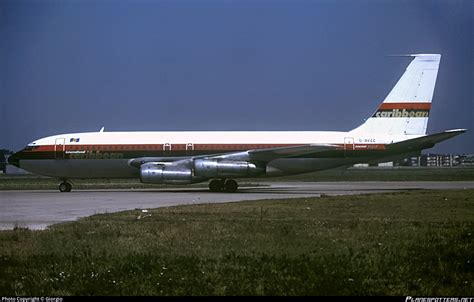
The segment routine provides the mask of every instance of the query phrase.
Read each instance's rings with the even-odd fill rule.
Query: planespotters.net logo
[[[390,110],[380,110],[376,111],[372,117],[379,118],[385,118],[410,117],[416,117],[425,118],[429,117],[429,110],[409,109],[394,109]]]
[[[405,302],[474,302],[474,298],[472,297],[417,297],[407,296],[405,300]]]

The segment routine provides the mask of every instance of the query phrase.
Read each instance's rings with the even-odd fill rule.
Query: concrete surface
[[[50,190],[20,191],[0,191],[0,230],[11,229],[15,227],[26,227],[32,229],[43,229],[52,224],[69,221],[99,213],[106,213],[137,209],[145,209],[189,204],[235,202],[235,201],[269,199],[306,197],[326,195],[346,195],[422,189],[451,189],[458,190],[474,188],[474,181],[456,182],[439,182],[310,182],[264,183],[265,186],[239,188],[237,193],[211,193],[207,189],[185,188],[138,190],[74,190],[68,194]]]

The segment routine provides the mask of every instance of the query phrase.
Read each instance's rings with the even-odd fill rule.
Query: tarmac
[[[191,204],[236,202],[240,201],[310,197],[363,194],[412,190],[429,190],[444,189],[461,190],[474,188],[474,181],[447,182],[443,181],[431,181],[427,182],[277,182],[273,183],[267,182],[257,186],[240,188],[236,193],[210,193],[207,188],[198,189],[194,188],[176,188],[140,190],[74,190],[69,193],[62,193],[51,190],[30,190],[0,191],[0,230],[14,229],[16,227],[28,228],[32,230],[42,230],[53,224],[77,220],[79,218],[101,213],[109,213],[137,209],[146,209]]]

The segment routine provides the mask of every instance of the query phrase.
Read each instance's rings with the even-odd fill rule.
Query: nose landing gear
[[[72,185],[71,183],[67,181],[63,181],[63,182],[59,184],[59,191],[62,192],[70,192],[72,189]]]
[[[216,179],[212,179],[209,184],[209,188],[211,192],[224,192],[233,193],[237,191],[238,187],[238,185],[236,181],[232,179],[226,179],[228,180],[222,179],[223,180]]]

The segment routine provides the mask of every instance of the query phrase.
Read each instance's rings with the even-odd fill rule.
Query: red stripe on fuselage
[[[166,147],[170,146],[173,151],[197,150],[195,151],[204,150],[208,151],[217,150],[221,151],[223,150],[236,151],[258,149],[276,148],[283,147],[300,146],[306,144],[193,144],[189,147],[188,144],[177,143],[179,144],[113,144],[105,145],[101,144],[93,145],[83,145],[75,144],[65,145],[65,151],[122,151],[163,151]],[[62,151],[62,145],[40,145],[31,150],[26,150],[23,152],[41,152]]]
[[[358,151],[361,150],[384,150],[386,149],[386,145],[384,144],[354,144],[354,150]],[[347,148],[346,149],[347,151]]]
[[[406,103],[402,102],[400,103],[383,103],[379,106],[378,110],[390,110],[397,109],[416,110],[430,110],[431,108],[431,103]]]
[[[186,144],[169,144],[171,151],[184,151],[188,150],[199,151],[242,151],[260,149],[276,148],[302,146],[307,144],[193,144],[192,148]],[[74,145],[66,145],[64,150],[67,151],[130,151],[161,151],[168,150],[168,144],[124,144],[102,145]],[[61,145],[41,145],[36,147],[32,150],[26,150],[23,152],[29,152],[33,153],[38,152],[45,152],[62,151]],[[385,144],[358,144],[354,144],[355,150],[385,150]],[[336,144],[342,149],[345,144]]]

